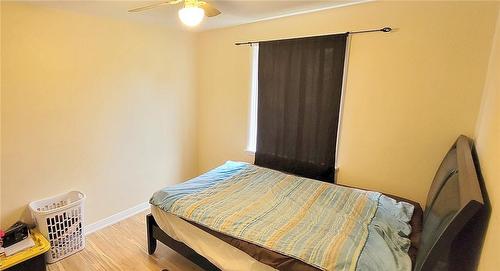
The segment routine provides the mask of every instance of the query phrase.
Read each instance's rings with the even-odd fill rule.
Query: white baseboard
[[[144,202],[144,203],[139,204],[128,209],[127,209],[115,214],[91,224],[85,226],[85,234],[87,235],[106,227],[121,221],[134,215],[146,210],[150,208],[150,206],[148,202]]]

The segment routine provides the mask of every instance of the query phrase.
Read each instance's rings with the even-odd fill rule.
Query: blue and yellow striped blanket
[[[172,214],[222,233],[263,247],[297,259],[323,270],[355,270],[358,259],[367,240],[369,232],[368,228],[377,210],[380,193],[348,188],[291,175],[249,164],[232,162],[216,169],[218,174],[208,173],[188,182],[158,191],[151,199],[151,203]]]

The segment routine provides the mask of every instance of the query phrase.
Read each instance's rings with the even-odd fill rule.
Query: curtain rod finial
[[[385,27],[380,30],[383,32],[388,32],[392,31],[392,28],[388,27]]]

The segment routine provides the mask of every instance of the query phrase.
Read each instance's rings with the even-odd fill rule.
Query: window
[[[251,59],[252,63],[251,74],[251,89],[250,106],[249,127],[248,142],[246,150],[249,152],[255,153],[256,149],[257,131],[257,120],[258,98],[258,61],[259,49],[258,44],[252,44],[252,54]]]
[[[334,172],[338,129],[340,121],[340,109],[342,94],[348,33],[337,34],[293,39],[268,41],[259,44],[258,55],[258,96],[257,119],[257,136],[256,141],[258,145],[255,154],[255,165],[286,172],[301,176],[330,182],[334,182]]]

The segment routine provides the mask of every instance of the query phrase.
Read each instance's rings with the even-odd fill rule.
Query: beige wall
[[[197,170],[196,159],[196,91],[194,81],[194,34],[171,30],[162,26],[128,22],[21,4],[2,2],[2,57],[2,142],[2,187],[1,196],[2,228],[13,222],[24,212],[27,202],[74,189],[85,192],[88,198],[86,206],[87,223],[91,223],[146,201],[155,190],[193,176]]]
[[[483,176],[490,201],[492,210],[490,221],[481,259],[479,270],[489,271],[490,270],[498,270],[500,263],[500,259],[498,256],[498,245],[500,242],[500,175],[500,16],[497,20],[496,31],[493,48],[491,54],[487,78],[475,137],[476,146]]]
[[[250,75],[250,48],[246,46],[233,46],[235,41],[255,40],[330,33],[386,26],[395,27],[395,31],[388,34],[379,33],[352,35],[339,154],[339,182],[396,194],[423,202],[434,173],[440,161],[458,135],[463,134],[473,136],[486,71],[497,11],[498,3],[489,2],[372,2],[369,3],[206,32],[200,33],[198,47],[199,121],[198,154],[200,171],[204,171],[229,159],[252,161],[252,157],[244,151],[247,142]]]
[[[2,147],[1,140],[2,124],[1,117],[2,113],[1,106],[1,94],[2,78],[1,73],[2,75],[2,67],[1,62],[2,56],[1,45],[0,48],[0,227],[3,228],[2,220],[3,222],[2,208],[3,204],[1,199],[2,191],[2,170],[1,159]],[[0,46],[2,41],[1,28],[2,24],[1,19],[2,9],[2,5],[0,2]]]

